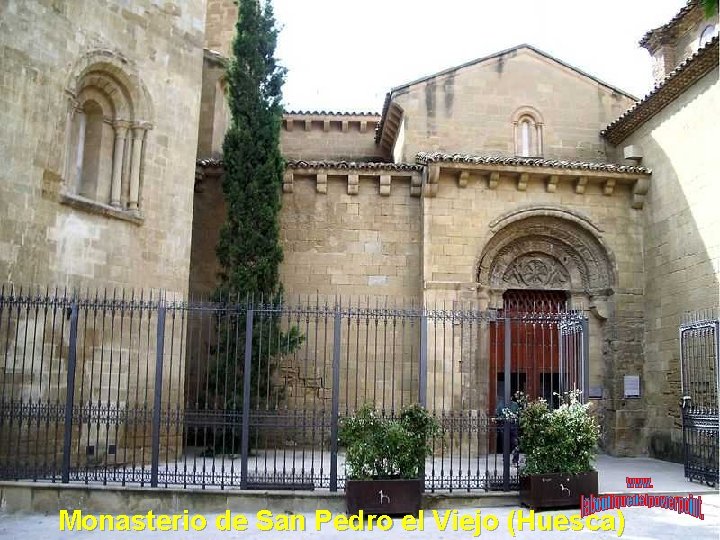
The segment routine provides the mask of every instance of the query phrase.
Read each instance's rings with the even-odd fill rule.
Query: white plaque
[[[640,398],[640,377],[637,375],[625,375],[624,378],[624,398]]]

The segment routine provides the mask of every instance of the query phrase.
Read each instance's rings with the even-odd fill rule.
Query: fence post
[[[251,380],[253,327],[254,311],[250,306],[246,306],[247,311],[246,320],[244,360],[243,379],[243,403],[242,420],[241,443],[241,489],[248,489],[248,484],[249,432],[250,410],[251,400],[250,402]]]
[[[151,476],[150,487],[158,487],[158,482],[159,457],[160,449],[160,432],[162,399],[163,372],[164,350],[164,343],[166,307],[161,295],[158,305],[158,311],[156,337],[156,358],[154,400],[152,424]]]
[[[505,407],[510,407],[511,393],[511,361],[512,353],[511,349],[512,345],[512,320],[508,317],[504,317],[504,324],[504,388],[503,392]],[[511,425],[507,418],[503,422],[503,491],[510,491],[510,435]]]
[[[338,473],[338,445],[339,401],[340,371],[341,337],[342,313],[340,307],[336,306],[334,322],[333,354],[332,367],[332,392],[331,415],[331,432],[330,483],[329,488],[332,493],[338,491],[338,483],[337,479]]]
[[[582,365],[582,402],[587,404],[589,397],[590,378],[589,367],[589,322],[587,316],[583,314],[582,319],[581,327],[583,352]]]
[[[427,405],[427,377],[428,355],[428,319],[426,311],[423,308],[423,313],[421,317],[420,330],[420,348],[419,371],[419,386],[418,401],[421,406],[426,407]]]
[[[74,388],[76,368],[77,350],[78,312],[78,304],[76,298],[71,302],[68,359],[66,386],[65,423],[63,449],[62,469],[61,473],[62,479],[62,483],[69,483],[70,465],[74,399]]]

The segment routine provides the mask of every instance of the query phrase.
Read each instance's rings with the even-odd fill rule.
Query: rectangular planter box
[[[598,496],[598,475],[596,471],[575,474],[564,474],[560,473],[522,476],[520,478],[520,499],[521,503],[533,509],[552,508],[579,508],[581,495],[587,497],[591,494]]]
[[[424,479],[391,479],[389,480],[347,480],[345,488],[347,508],[349,514],[357,514],[360,509],[366,514],[406,515],[411,514],[417,516],[420,509],[422,493],[424,489]]]

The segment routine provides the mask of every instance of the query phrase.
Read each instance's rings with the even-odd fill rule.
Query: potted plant
[[[421,498],[424,487],[424,461],[431,451],[430,441],[439,431],[439,425],[426,409],[416,404],[403,409],[397,417],[386,417],[369,405],[363,406],[353,415],[342,420],[339,433],[339,442],[346,448],[346,481],[345,486],[347,509],[350,514],[357,514],[359,510],[369,513],[392,515],[417,514],[420,508]]]
[[[542,508],[579,507],[581,496],[598,495],[598,476],[593,464],[600,435],[598,424],[590,409],[592,404],[579,401],[580,391],[572,391],[560,396],[561,404],[552,410],[545,400],[541,399],[521,404],[518,412],[520,428],[519,441],[521,453],[525,455],[525,464],[520,473],[520,503],[535,509]]]

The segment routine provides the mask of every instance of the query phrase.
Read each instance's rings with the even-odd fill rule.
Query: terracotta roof
[[[420,165],[404,163],[365,162],[331,161],[315,161],[291,160],[287,162],[287,168],[298,169],[323,169],[321,168],[333,169],[379,170],[404,171],[421,171],[423,167]]]
[[[633,174],[651,174],[651,170],[644,167],[607,163],[555,160],[540,158],[489,156],[462,154],[449,154],[437,152],[430,153],[422,152],[416,155],[416,162],[423,165],[427,165],[431,163],[462,163],[484,165],[502,165],[559,168],[563,169],[584,170]]]
[[[337,169],[360,170],[377,170],[400,171],[421,171],[423,167],[420,165],[404,163],[364,162],[336,161],[324,160],[320,161],[292,160],[288,160],[286,163],[287,168],[296,169]],[[223,168],[223,163],[222,159],[210,158],[205,159],[200,159],[196,161],[196,166],[202,168]]]
[[[682,94],[688,88],[718,65],[718,47],[719,39],[716,35],[712,40],[683,62],[655,86],[653,90],[616,120],[601,131],[601,135],[612,144],[617,145],[643,124]]]
[[[415,80],[405,84],[392,88],[386,95],[383,107],[381,120],[376,129],[375,141],[379,141],[392,96],[396,92],[417,84],[427,81],[433,78],[442,76],[464,68],[469,67],[490,60],[504,56],[521,49],[528,49],[539,55],[555,62],[581,75],[590,79],[614,92],[619,93],[637,101],[636,97],[572,65],[529,44],[520,44],[520,45],[497,52],[487,56],[478,58],[470,61]]]
[[[306,115],[321,116],[374,116],[379,117],[381,113],[373,112],[347,112],[325,111],[324,110],[318,111],[302,111],[286,110],[283,114],[289,115],[308,116]]]
[[[646,32],[639,42],[640,47],[646,47],[653,36],[662,34],[671,29],[675,25],[688,13],[694,8],[697,3],[697,0],[688,0],[688,1],[669,22],[659,27]]]

